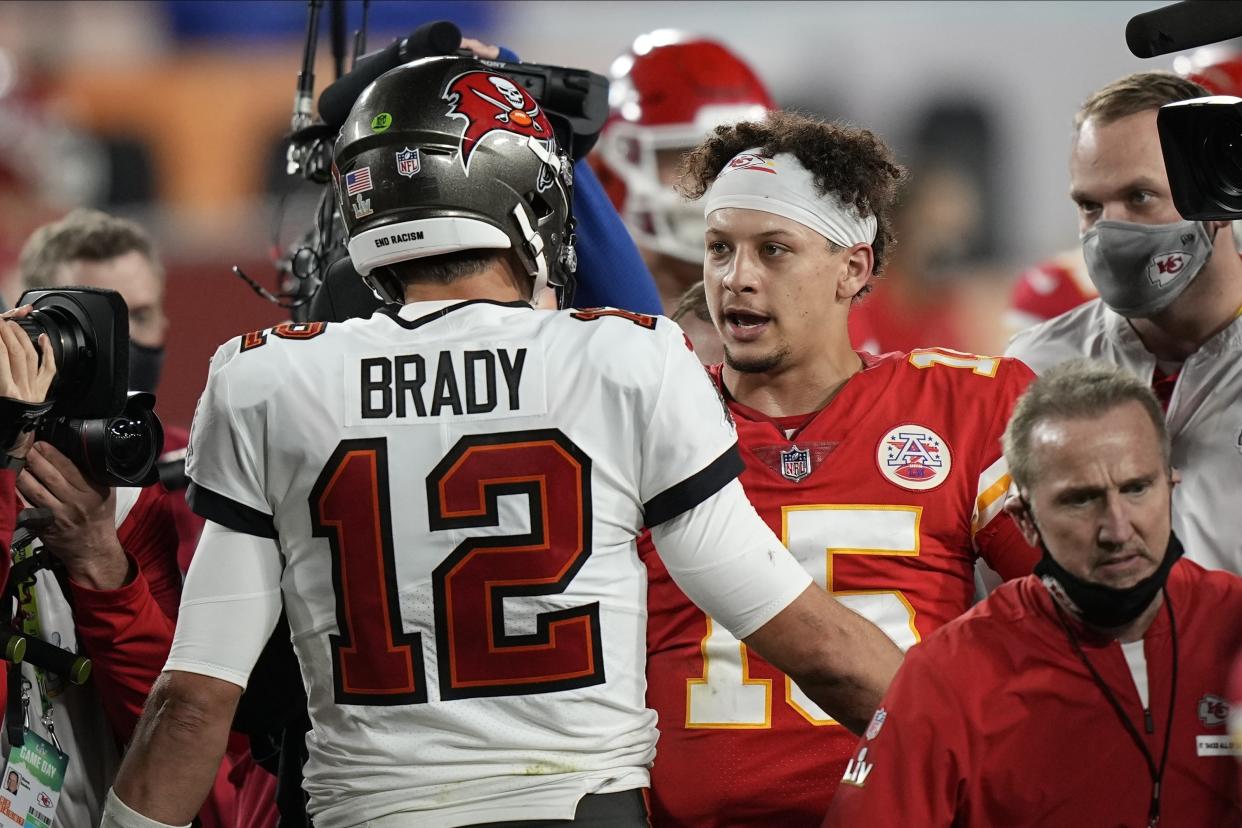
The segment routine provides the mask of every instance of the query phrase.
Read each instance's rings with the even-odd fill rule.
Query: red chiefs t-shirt
[[[974,597],[974,563],[979,556],[1006,578],[1028,574],[1039,557],[1001,510],[1010,481],[999,440],[1015,400],[1034,375],[1018,361],[930,349],[875,357],[863,353],[865,365],[826,408],[811,417],[777,421],[730,401],[746,466],[741,481],[758,512],[818,582],[907,648],[966,610]],[[780,673],[710,620],[682,594],[649,547],[643,554],[649,569],[648,704],[659,713],[660,738],[652,778],[654,825],[713,826],[819,825],[857,741]],[[719,385],[719,366],[710,370]]]
[[[1228,731],[1227,679],[1232,657],[1242,643],[1242,579],[1228,572],[1206,570],[1187,559],[1173,565],[1166,587],[1166,602],[1142,638],[1149,694],[1145,709],[1121,645],[1059,614],[1047,589],[1034,576],[1001,586],[985,601],[911,652],[896,676],[851,763],[849,784],[843,784],[824,823],[825,828],[950,828],[1042,828],[1046,826],[1147,826],[1153,788],[1147,760],[1099,685],[1104,684],[1157,767],[1169,745],[1160,793],[1160,826],[1220,828],[1242,825],[1242,806]],[[1072,629],[1083,655],[1072,647],[1066,627]],[[1084,656],[1098,675],[1098,681],[1083,662]]]

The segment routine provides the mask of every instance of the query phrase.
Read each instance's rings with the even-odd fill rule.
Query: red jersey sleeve
[[[129,740],[151,687],[166,661],[171,644],[174,625],[158,604],[140,566],[134,579],[117,590],[94,590],[72,582],[75,627],[83,650],[93,661],[92,682],[96,688],[108,719],[118,740],[123,743]]]
[[[133,557],[146,578],[154,598],[166,616],[175,622],[180,601],[182,577],[178,561],[180,538],[177,510],[178,494],[166,492],[160,484],[143,488],[138,500],[118,529],[118,538],[121,544]]]
[[[3,541],[4,548],[7,549],[15,531],[18,508],[15,482],[16,478],[15,472],[5,469],[0,469],[0,537]],[[6,583],[11,562],[10,554],[0,555],[0,584]]]
[[[76,629],[82,648],[93,660],[92,678],[114,733],[121,742],[128,742],[153,683],[163,667],[170,649],[180,595],[181,581],[176,558],[178,540],[167,494],[155,485],[144,490],[118,530],[118,538],[137,572],[132,581],[115,590],[94,590],[70,581]]]
[[[825,828],[878,828],[916,826],[923,828],[947,828],[953,824],[961,792],[967,779],[969,727],[953,689],[946,684],[944,668],[927,655],[926,646],[912,647],[850,760],[824,822]]]
[[[981,454],[977,467],[983,470],[979,478],[974,512],[972,519],[975,547],[980,557],[1005,580],[1022,577],[1031,573],[1040,556],[1039,550],[1027,543],[1015,523],[1003,510],[1011,488],[1011,480],[1001,444],[1003,434],[1017,400],[1036,376],[1024,363],[1013,359],[1004,359],[998,371],[998,379],[1001,385],[996,413],[979,446]]]
[[[8,551],[8,546],[16,528],[16,520],[18,512],[17,496],[15,484],[16,474],[12,470],[0,469],[0,538],[4,542],[0,548],[6,552],[0,556],[0,584],[7,583],[11,564],[11,557]],[[0,682],[0,708],[7,703],[7,682]]]

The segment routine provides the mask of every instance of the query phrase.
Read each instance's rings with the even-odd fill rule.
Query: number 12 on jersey
[[[840,588],[833,575],[834,559],[846,555],[918,556],[922,507],[871,505],[802,505],[782,509],[782,540],[799,561],[809,562],[822,555],[825,567],[811,566],[813,579],[848,607],[874,623],[904,651],[919,640],[913,607],[900,591]],[[747,729],[771,727],[772,681],[750,678],[748,648],[708,617],[707,633],[702,642],[703,676],[687,680],[686,728]],[[837,724],[788,677],[784,677],[785,702],[813,725]]]
[[[499,526],[501,495],[524,496],[529,507],[529,532],[523,535],[491,535],[466,538],[431,572],[440,699],[541,693],[587,686],[605,681],[598,602],[538,614],[533,634],[506,633],[503,598],[563,593],[591,554],[590,459],[558,430],[464,436],[426,477],[426,495],[431,532]],[[397,582],[386,441],[381,438],[342,441],[323,470],[309,497],[314,536],[328,538],[331,553],[338,633],[330,635],[336,701],[341,704],[394,705],[428,702],[421,633],[404,632]]]

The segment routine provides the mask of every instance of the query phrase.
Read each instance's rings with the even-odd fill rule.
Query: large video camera
[[[1162,150],[1175,206],[1184,218],[1192,220],[1233,220],[1242,216],[1242,99],[1229,96],[1215,96],[1167,104],[1161,107],[1157,118]]]
[[[1156,120],[1174,204],[1185,220],[1232,220],[1242,218],[1242,99],[1228,96],[1212,96],[1162,105]],[[1127,45],[1136,57],[1147,58],[1242,37],[1242,3],[1181,2],[1134,16],[1126,28]]]
[[[128,309],[118,292],[104,289],[79,287],[62,289],[26,291],[17,304],[34,306],[29,316],[15,320],[36,346],[41,333],[49,337],[58,370],[47,397],[51,407],[23,427],[64,453],[90,481],[107,486],[146,486],[158,481],[156,461],[163,447],[163,429],[153,410],[154,396],[148,393],[128,393]]]

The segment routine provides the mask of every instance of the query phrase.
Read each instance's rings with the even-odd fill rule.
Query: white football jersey
[[[655,714],[645,707],[646,577],[634,547],[638,531],[684,514],[729,485],[741,470],[731,418],[675,323],[616,310],[539,312],[522,303],[423,302],[340,324],[287,324],[233,340],[218,350],[195,419],[187,467],[196,511],[234,530],[276,538],[284,561],[282,591],[313,719],[305,784],[317,826],[337,828],[395,812],[419,811],[416,824],[448,826],[505,819],[570,818],[580,795],[646,786],[655,743]],[[724,596],[714,611],[751,631],[792,598],[804,583],[760,578]],[[681,568],[711,570],[717,550],[698,550]],[[756,548],[760,569],[772,557]]]
[[[1242,353],[1242,314],[1211,338],[1182,364],[1165,417],[1172,446],[1171,463],[1182,474],[1182,481],[1173,488],[1172,528],[1184,545],[1186,557],[1207,568],[1242,574],[1242,509],[1237,509],[1237,493],[1242,490]],[[1108,308],[1097,298],[1035,327],[1014,335],[1005,354],[1020,359],[1038,373],[1070,359],[1087,357],[1119,365],[1149,384],[1154,379],[1156,360],[1124,317]]]

